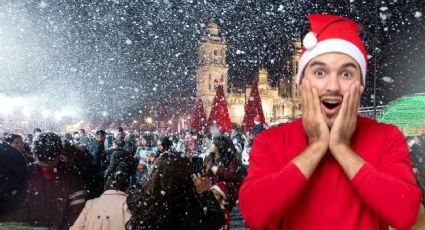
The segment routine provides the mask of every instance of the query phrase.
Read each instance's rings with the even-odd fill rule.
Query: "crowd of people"
[[[230,229],[230,212],[237,203],[238,197],[238,190],[246,173],[250,151],[254,136],[252,132],[243,133],[234,127],[230,133],[223,133],[213,128],[211,133],[197,132],[189,130],[181,133],[131,132],[119,128],[110,132],[99,130],[93,133],[86,133],[84,129],[74,133],[59,134],[35,129],[33,133],[25,136],[16,134],[4,133],[0,139],[0,184],[0,228],[17,229],[189,229]]]
[[[422,191],[422,203],[425,207],[425,134],[409,137],[406,137],[408,145],[413,168],[416,178],[417,183],[421,189]]]

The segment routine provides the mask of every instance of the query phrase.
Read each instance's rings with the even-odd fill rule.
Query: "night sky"
[[[228,45],[229,82],[236,88],[250,81],[260,65],[269,68],[270,83],[275,84],[279,78],[288,77],[287,63],[293,40],[302,36],[308,31],[307,14],[312,13],[329,13],[347,16],[361,23],[361,35],[371,56],[369,64],[367,86],[362,102],[363,106],[372,106],[373,79],[376,59],[377,95],[377,105],[384,104],[402,95],[423,92],[425,88],[425,64],[424,49],[425,23],[424,19],[425,3],[418,1],[381,1],[377,4],[370,1],[337,1],[324,5],[322,1],[254,1],[244,0],[226,1],[166,0],[148,1],[126,0],[34,1],[2,0],[0,6],[0,94],[38,98],[48,106],[53,107],[68,103],[80,107],[87,118],[99,119],[105,111],[110,118],[125,118],[147,113],[152,106],[162,106],[176,115],[187,113],[193,109],[194,104],[197,49],[209,22],[217,22]],[[186,106],[176,105],[183,102]]]

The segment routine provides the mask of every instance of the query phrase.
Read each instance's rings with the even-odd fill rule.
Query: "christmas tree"
[[[254,118],[258,115],[260,116],[261,124],[265,124],[265,118],[263,112],[261,100],[259,93],[257,80],[254,78],[250,95],[247,102],[246,103],[245,112],[245,116],[241,126],[243,132],[244,131],[251,131],[253,127],[254,123]]]
[[[213,126],[217,126],[220,131],[223,132],[230,132],[232,127],[227,105],[224,94],[223,85],[222,83],[219,83],[217,87],[216,95],[214,99],[213,105],[208,121],[208,125],[209,127]]]
[[[198,131],[205,130],[205,129],[207,126],[207,122],[204,110],[203,102],[201,98],[198,98],[195,105],[195,108],[192,114],[191,125],[191,129],[194,130]]]

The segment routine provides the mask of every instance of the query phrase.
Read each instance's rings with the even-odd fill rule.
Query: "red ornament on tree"
[[[230,132],[232,127],[227,105],[224,94],[223,86],[222,82],[220,82],[217,87],[216,95],[214,99],[213,105],[208,121],[208,126],[210,127],[216,125],[221,132]]]
[[[253,127],[254,123],[254,120],[257,115],[259,116],[261,124],[265,124],[265,118],[263,112],[261,100],[259,93],[257,80],[254,78],[250,95],[246,103],[245,112],[245,116],[241,126],[242,131],[246,132],[247,131],[251,131]]]
[[[207,122],[206,117],[204,110],[203,102],[201,98],[198,98],[195,105],[195,108],[192,114],[191,125],[191,129],[194,130],[198,131],[205,130],[207,126]]]

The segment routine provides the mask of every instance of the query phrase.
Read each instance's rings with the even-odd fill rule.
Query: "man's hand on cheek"
[[[317,144],[322,148],[326,150],[328,148],[329,140],[329,130],[321,111],[320,102],[318,94],[317,89],[313,88],[309,80],[303,79],[301,86],[302,113],[303,124],[305,132],[308,138],[309,145]]]
[[[330,138],[329,147],[332,153],[334,153],[336,148],[341,146],[346,147],[351,147],[351,139],[356,127],[357,116],[358,110],[360,103],[360,99],[363,88],[359,82],[354,82],[350,87],[349,92],[344,95],[342,105],[340,110],[334,122],[330,132]]]

